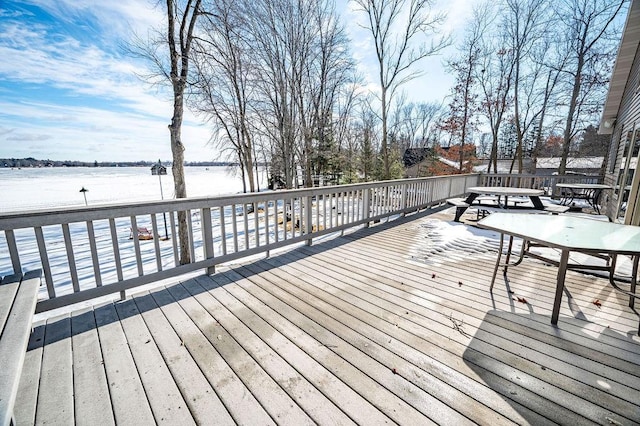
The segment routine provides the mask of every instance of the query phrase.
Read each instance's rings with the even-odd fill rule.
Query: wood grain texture
[[[108,378],[108,398],[116,423],[279,424],[576,424],[636,424],[640,422],[640,338],[636,335],[638,315],[627,306],[627,298],[612,291],[604,279],[569,270],[557,327],[550,324],[557,269],[530,258],[500,277],[492,293],[488,291],[497,252],[497,240],[479,235],[442,235],[435,216],[417,215],[363,229],[260,260],[218,268],[218,272],[140,294],[125,302],[72,314],[71,331],[56,338],[49,335],[43,345],[35,344],[28,350],[19,412],[30,418],[35,399],[49,400],[52,357],[67,359],[71,347],[79,359],[72,377]],[[79,422],[80,405],[91,401],[76,378],[73,405]],[[103,373],[82,363],[100,359],[104,359]],[[379,209],[393,201],[379,193]],[[38,354],[43,354],[42,370],[39,374]],[[40,390],[34,379],[41,373]]]

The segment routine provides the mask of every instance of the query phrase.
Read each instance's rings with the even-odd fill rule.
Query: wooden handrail
[[[37,308],[39,312],[130,289],[145,284],[202,269],[212,272],[216,265],[247,256],[263,253],[292,244],[303,242],[310,244],[314,238],[357,226],[367,226],[371,222],[408,213],[443,203],[449,198],[463,195],[468,186],[478,186],[480,174],[469,174],[373,182],[358,184],[209,197],[30,211],[0,214],[0,276],[42,268],[47,291],[41,293]],[[186,212],[191,260],[187,265],[179,265],[176,214],[181,211]],[[146,227],[153,238],[147,240],[139,239],[133,230]]]

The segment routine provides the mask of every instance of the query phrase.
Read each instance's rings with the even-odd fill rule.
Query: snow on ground
[[[88,168],[0,169],[0,213],[10,211],[84,205],[84,201],[80,187],[88,189],[87,200],[90,205],[109,203],[160,199],[160,184],[158,176],[152,176],[148,168]],[[488,261],[494,261],[499,245],[499,234],[448,220],[427,218],[416,226],[419,234],[424,236],[411,250],[413,261],[429,264],[451,260],[460,260],[477,255]],[[186,172],[189,196],[212,196],[243,191],[241,180],[222,167],[187,167]],[[61,226],[47,226],[43,230],[56,289],[58,295],[73,292]],[[70,227],[81,289],[94,286],[94,272],[91,257],[87,255],[89,244],[86,223],[73,223]],[[103,283],[117,282],[115,260],[112,249],[108,221],[94,221],[94,225]],[[133,241],[130,237],[131,225],[127,218],[115,220],[125,280],[138,275]],[[16,230],[15,234],[24,271],[40,268],[39,254],[33,229]],[[244,237],[244,217],[238,219],[238,250],[256,244],[256,234],[264,244],[267,230],[263,221],[258,221],[258,233],[254,232],[255,222],[253,214],[247,214],[248,238]],[[156,271],[154,241],[140,241],[141,256],[145,273]],[[212,213],[215,253],[220,256],[225,240],[229,252],[233,251],[233,241],[221,237],[219,212],[215,209]],[[199,212],[193,211],[192,218],[196,260],[203,258]],[[0,276],[12,272],[5,235],[0,233]],[[174,261],[173,242],[159,240],[163,267],[171,267]],[[161,178],[165,198],[173,198],[171,172]],[[572,255],[571,261],[575,263],[591,263],[599,261],[591,256]],[[619,273],[629,275],[630,271],[629,263],[623,256],[619,261]],[[326,208],[347,212],[356,207],[353,203],[343,206],[335,204]],[[141,217],[138,226],[151,227],[150,217]],[[544,248],[546,257],[559,258],[559,252]],[[160,214],[157,219],[161,236],[164,229],[164,219]],[[445,216],[453,219],[454,208],[444,212]],[[233,229],[228,218],[225,224],[227,234]],[[47,298],[47,289],[42,286],[40,298]],[[283,206],[272,206],[268,207],[272,213],[277,208],[280,212]],[[271,242],[276,237],[270,229]],[[517,241],[513,251],[520,250]]]
[[[160,199],[159,178],[145,168],[50,168],[46,169],[0,169],[0,188],[2,198],[10,201],[1,205],[0,211],[23,211],[35,208],[44,209],[83,205],[84,201],[78,187],[88,188],[88,205]],[[188,194],[192,196],[211,196],[242,192],[242,184],[239,178],[230,175],[225,167],[198,167],[186,169]],[[248,247],[255,247],[259,238],[261,245],[265,244],[267,231],[271,242],[275,240],[275,231],[282,240],[285,232],[282,226],[274,227],[276,210],[282,213],[283,207],[281,199],[277,205],[269,204],[270,226],[268,232],[263,216],[256,222],[253,212],[242,216],[242,206],[237,206],[237,250],[242,251]],[[56,293],[58,296],[74,292],[61,225],[42,227]],[[89,235],[86,223],[71,223],[69,227],[80,289],[95,287],[95,272],[89,249]],[[94,220],[93,225],[100,266],[100,276],[104,285],[118,281],[116,264],[108,220]],[[134,243],[131,232],[132,225],[129,218],[117,218],[115,223],[124,279],[138,277]],[[14,231],[23,271],[42,268],[34,230],[28,228]],[[211,210],[215,256],[222,256],[224,243],[228,253],[234,252],[233,232],[231,207],[225,207],[225,236],[221,234],[220,213],[218,209]],[[140,240],[139,244],[144,274],[157,271],[154,240]],[[194,261],[204,259],[200,211],[194,210],[190,216],[194,238]],[[329,216],[329,208],[332,212],[334,226],[339,219],[337,212],[347,212],[356,207],[352,200],[332,200],[332,204],[323,205],[319,215]],[[163,270],[174,266],[173,239],[158,239]],[[4,233],[0,232],[0,277],[13,272]],[[152,229],[150,214],[137,217],[137,226]],[[162,238],[165,233],[165,215],[157,215],[158,232]],[[169,174],[162,177],[165,196],[173,184]],[[47,298],[47,289],[44,285],[40,290],[40,299]],[[300,213],[298,204],[293,206],[293,213],[297,218]]]
[[[20,169],[0,168],[0,212],[70,206],[81,206],[85,204],[81,188],[89,190],[85,194],[89,205],[134,201],[161,200],[160,185],[164,199],[174,199],[172,171],[169,167],[165,176],[153,176],[149,167],[59,167],[57,168],[24,168]],[[237,171],[228,167],[201,167],[185,167],[185,175],[188,197],[211,196],[241,192],[243,188],[241,178],[237,175]],[[266,187],[265,172],[261,171],[261,188]]]
[[[431,265],[436,265],[446,261],[458,261],[474,257],[495,262],[499,246],[499,233],[479,228],[473,225],[473,220],[467,224],[459,222],[435,219],[427,219],[419,225],[424,237],[419,239],[417,244],[410,249],[412,260]],[[581,265],[604,265],[604,260],[580,253],[570,253],[570,263]],[[618,256],[616,275],[622,278],[627,278],[631,276],[631,260],[626,256]],[[560,261],[560,250],[556,249],[535,247],[530,251],[535,254],[539,254],[551,260]],[[573,212],[568,214],[607,221],[607,217],[602,215],[598,216],[587,213]],[[521,240],[514,238],[513,253],[519,254],[521,247]],[[453,218],[455,214],[455,206],[443,212],[443,215]],[[593,275],[606,276],[604,271],[590,271]],[[440,256],[443,252],[446,256]],[[505,247],[507,241],[505,237]]]

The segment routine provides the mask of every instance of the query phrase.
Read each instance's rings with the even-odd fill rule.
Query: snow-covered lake
[[[85,203],[81,188],[89,190],[85,194],[89,205],[123,202],[161,200],[160,183],[162,184],[162,192],[165,199],[174,199],[173,178],[170,167],[165,175],[160,177],[152,175],[149,167],[61,167],[57,168],[0,168],[0,212],[73,206],[81,206]],[[237,168],[223,167],[198,167],[185,167],[185,176],[188,196],[211,196],[242,192],[243,188],[242,181]],[[261,190],[266,186],[266,174],[262,173],[260,184]]]

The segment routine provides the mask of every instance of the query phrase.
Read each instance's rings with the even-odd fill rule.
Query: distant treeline
[[[63,160],[65,161],[51,160],[40,160],[31,157],[22,159],[10,158],[0,158],[0,167],[18,168],[27,167],[150,167],[158,162],[143,161],[123,162],[100,162],[96,161],[92,162],[75,161]],[[209,162],[185,162],[185,166],[232,166],[236,164],[225,162],[218,162],[213,161]],[[171,162],[164,162],[161,164],[171,167]]]

